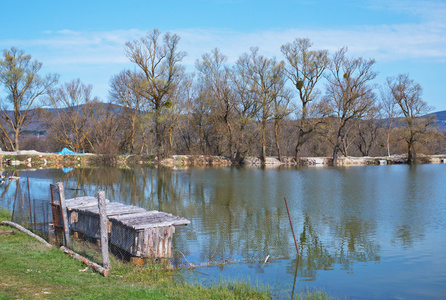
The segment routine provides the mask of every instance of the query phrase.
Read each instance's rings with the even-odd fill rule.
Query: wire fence
[[[74,252],[97,264],[103,264],[103,260],[101,248],[101,236],[99,222],[99,217],[91,214],[81,214],[75,211],[68,212],[67,218],[69,229],[69,240],[68,244],[64,232],[64,225],[60,202],[60,196],[56,185],[51,185],[51,199],[36,199],[31,197],[28,183],[28,188],[23,189],[18,184],[14,197],[11,221],[18,224],[40,236],[50,243],[58,247],[65,246]],[[131,253],[108,242],[107,247],[108,253],[112,254],[118,259],[125,261],[131,261],[133,257]],[[120,238],[123,245],[133,245],[134,241],[134,236],[119,232],[115,232]],[[107,236],[110,237],[110,233],[107,229]],[[108,223],[108,228],[110,228],[110,223]],[[128,248],[134,250],[131,246]]]

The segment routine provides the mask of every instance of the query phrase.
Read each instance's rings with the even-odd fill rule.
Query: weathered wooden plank
[[[123,221],[127,219],[138,218],[140,218],[148,215],[152,213],[160,213],[157,211],[146,211],[143,209],[144,210],[140,212],[136,212],[131,214],[125,214],[117,216],[115,216],[112,218],[119,221]]]
[[[112,219],[116,220],[126,225],[130,226],[134,226],[142,224],[162,223],[171,221],[172,222],[179,222],[183,224],[189,224],[189,221],[183,218],[166,213],[155,211],[157,212],[144,212],[136,214],[130,214],[117,217],[113,217]]]
[[[154,228],[170,226],[184,226],[190,224],[189,220],[186,224],[186,222],[179,223],[181,222],[167,222],[163,223],[147,224],[140,225],[132,227],[133,229],[138,230],[142,230],[146,228]]]
[[[122,222],[130,226],[135,226],[143,224],[149,224],[160,223],[169,222],[188,221],[182,218],[171,216],[161,216],[159,217],[150,218],[138,219],[131,219],[126,222]]]
[[[108,216],[119,215],[136,213],[140,212],[144,212],[145,210],[144,208],[134,207],[136,206],[125,205],[121,203],[115,203],[111,202],[106,205],[107,215]],[[89,207],[72,208],[75,210],[82,210],[87,211],[91,213],[98,214],[99,212],[97,206],[88,206]],[[96,204],[97,205],[97,201]]]
[[[85,197],[80,197],[69,199],[66,200],[67,208],[71,209],[72,208],[76,208],[84,206],[97,205],[97,200],[95,197],[87,196],[83,196]],[[111,201],[107,200],[106,200],[107,203]]]

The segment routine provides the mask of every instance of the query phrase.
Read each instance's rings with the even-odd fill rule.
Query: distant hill
[[[45,135],[48,128],[46,127],[45,123],[41,122],[31,123],[26,129],[25,132],[29,134],[36,135]],[[431,113],[430,115],[435,115],[438,121],[437,120],[438,129],[442,132],[446,133],[446,110],[440,111]],[[110,105],[112,112],[116,114],[122,112],[123,107],[114,104],[102,103],[101,102],[96,104],[98,109],[105,109],[105,106]],[[53,114],[55,114],[55,110],[51,108],[44,108],[48,111]],[[12,111],[7,113],[12,117]],[[82,107],[81,112],[82,114]]]
[[[38,121],[39,122],[33,122],[29,125],[27,127],[23,132],[24,134],[37,135],[44,135],[47,133],[48,127],[45,123],[46,122],[42,122]],[[105,109],[108,105],[111,109],[112,113],[116,113],[117,114],[123,111],[123,107],[120,106],[115,104],[114,104],[98,102],[99,103],[94,103],[96,109]],[[47,107],[43,108],[43,109],[54,115],[56,114],[56,110],[53,108],[45,108]],[[8,116],[11,118],[13,117],[13,112],[11,111],[7,111]],[[82,115],[82,109],[84,105],[80,105],[80,112]],[[63,112],[67,110],[68,109],[64,108],[60,110]]]
[[[435,114],[439,121],[440,120],[446,120],[446,110],[442,111],[432,113]]]
[[[435,115],[438,121],[437,122],[438,127],[441,132],[446,132],[446,109],[445,111],[441,111],[432,113],[432,115]]]

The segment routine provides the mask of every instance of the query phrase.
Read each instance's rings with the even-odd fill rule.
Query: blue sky
[[[437,110],[446,110],[446,98],[443,91],[446,85],[446,0],[418,1],[412,0],[336,1],[306,0],[298,1],[286,0],[266,1],[236,0],[142,1],[131,0],[121,1],[91,1],[0,0],[3,14],[0,20],[0,50],[16,46],[43,63],[43,72],[60,73],[62,83],[79,77],[84,83],[93,84],[93,94],[107,102],[109,79],[124,68],[133,68],[123,53],[124,42],[143,36],[147,31],[157,28],[163,32],[172,32],[181,36],[180,49],[189,53],[183,62],[190,71],[194,71],[194,62],[203,54],[217,47],[233,62],[252,46],[259,46],[261,54],[281,59],[280,46],[297,38],[309,38],[314,44],[313,49],[327,49],[332,53],[344,46],[348,46],[350,55],[376,59],[375,70],[380,73],[375,82],[382,85],[387,77],[406,73],[423,87],[423,99]]]

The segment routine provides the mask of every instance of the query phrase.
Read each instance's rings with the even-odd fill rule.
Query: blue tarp
[[[74,168],[62,168],[62,171],[67,174],[68,173],[74,170]]]
[[[83,155],[83,153],[79,153],[73,152],[73,151],[66,148],[63,148],[62,151],[61,151],[54,154],[65,155]]]

